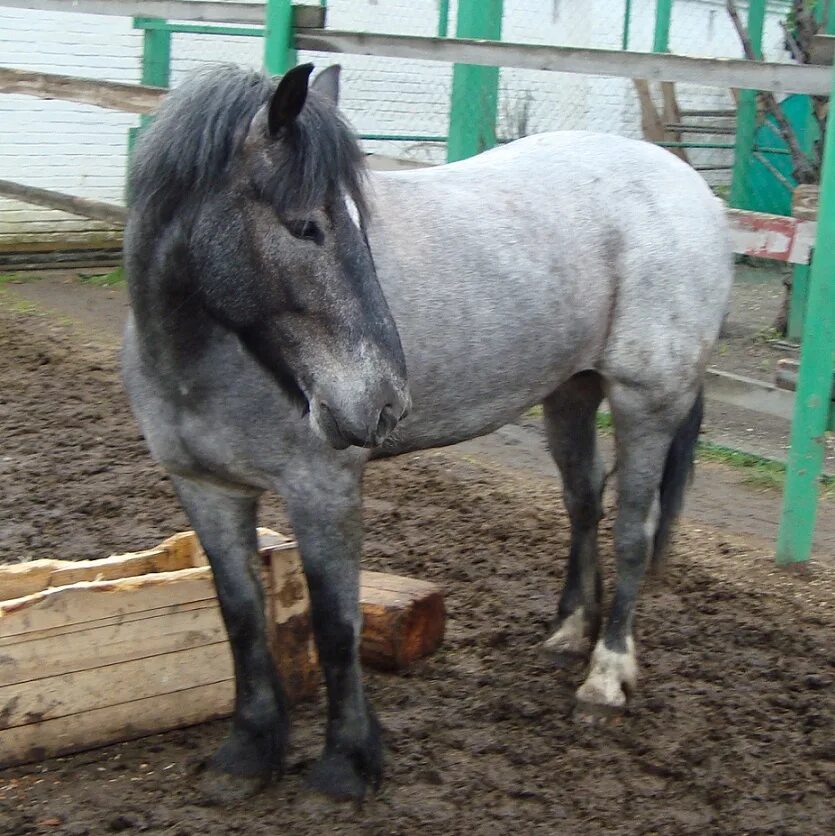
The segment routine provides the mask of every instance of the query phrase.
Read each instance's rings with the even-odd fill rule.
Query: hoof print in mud
[[[262,791],[271,783],[272,773],[268,772],[245,776],[231,774],[206,765],[200,771],[197,784],[203,802],[208,805],[219,806],[227,806],[241,802],[253,797]]]

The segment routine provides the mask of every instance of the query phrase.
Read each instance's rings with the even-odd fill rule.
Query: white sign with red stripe
[[[798,264],[808,264],[815,241],[816,225],[815,221],[806,221],[784,216],[733,209],[726,209],[730,226],[735,253]]]

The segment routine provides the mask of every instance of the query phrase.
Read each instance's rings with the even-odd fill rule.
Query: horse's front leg
[[[382,776],[382,745],[378,723],[365,697],[359,660],[359,646],[362,619],[359,604],[359,569],[362,540],[361,490],[362,464],[356,461],[336,464],[308,459],[303,469],[283,487],[294,531],[298,542],[310,593],[313,630],[327,690],[328,710],[325,748],[311,775],[311,784],[317,789],[335,798],[348,799],[362,798],[369,786],[377,788]]]
[[[256,494],[175,477],[173,481],[181,501],[206,553],[213,571],[215,585],[233,656],[235,676],[235,705],[231,732],[221,747],[207,762],[200,786],[211,801],[229,803],[253,794],[265,786],[274,774],[282,770],[289,724],[283,690],[268,645],[261,583],[257,573]]]

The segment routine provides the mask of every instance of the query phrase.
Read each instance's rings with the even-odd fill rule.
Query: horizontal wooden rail
[[[44,99],[59,99],[111,109],[145,115],[154,111],[167,91],[161,88],[76,77],[50,73],[46,73],[0,67],[0,93],[20,94],[33,96]]]
[[[831,71],[826,66],[801,65],[643,53],[606,49],[595,49],[485,41],[297,28],[295,42],[296,49],[504,67],[510,67],[601,76],[688,83],[715,87],[762,90],[777,93],[806,93],[814,95],[829,95]],[[213,2],[193,0],[0,0],[0,6],[52,11],[68,11],[224,23],[263,24],[264,4]]]
[[[69,12],[130,17],[151,17],[175,20],[185,20],[206,22],[264,24],[264,3],[224,2],[197,0],[0,0],[0,6],[50,12]]]
[[[23,202],[63,211],[76,215],[121,226],[126,222],[127,210],[119,205],[79,197],[55,191],[28,186],[0,179],[0,197],[13,198]]]
[[[762,90],[777,93],[806,93],[816,95],[828,95],[831,87],[831,69],[820,66],[798,65],[731,59],[702,58],[668,54],[653,54],[615,50],[427,37],[364,33],[329,30],[307,30],[298,33],[295,39],[296,49],[491,66],[562,72],[588,75],[689,83],[702,86]]]

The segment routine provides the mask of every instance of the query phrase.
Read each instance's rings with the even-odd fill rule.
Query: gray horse
[[[647,143],[580,131],[531,136],[463,162],[431,169],[366,176],[357,142],[337,110],[338,68],[325,69],[310,86],[311,64],[291,69],[279,82],[224,65],[193,77],[170,94],[136,151],[130,179],[131,210],[124,246],[132,309],[125,336],[122,368],[130,399],[153,456],[167,471],[211,562],[234,659],[237,699],[230,736],[205,766],[204,789],[220,801],[254,793],[283,768],[288,722],[283,693],[268,649],[259,583],[253,570],[258,496],[269,489],[284,496],[309,583],[313,624],[328,694],[327,742],[310,778],[314,786],[336,797],[359,797],[382,776],[382,748],[377,721],[365,697],[357,651],[359,634],[358,579],[362,537],[361,489],[364,466],[371,458],[448,445],[494,430],[541,402],[551,450],[562,475],[571,534],[567,579],[547,648],[559,657],[583,657],[590,666],[576,697],[584,707],[622,708],[637,678],[632,616],[647,561],[662,558],[683,498],[701,418],[703,372],[726,308],[733,271],[723,209],[697,174],[674,156]],[[596,446],[595,413],[605,395],[616,429],[619,504],[615,531],[618,586],[603,624],[597,538],[605,471]]]

